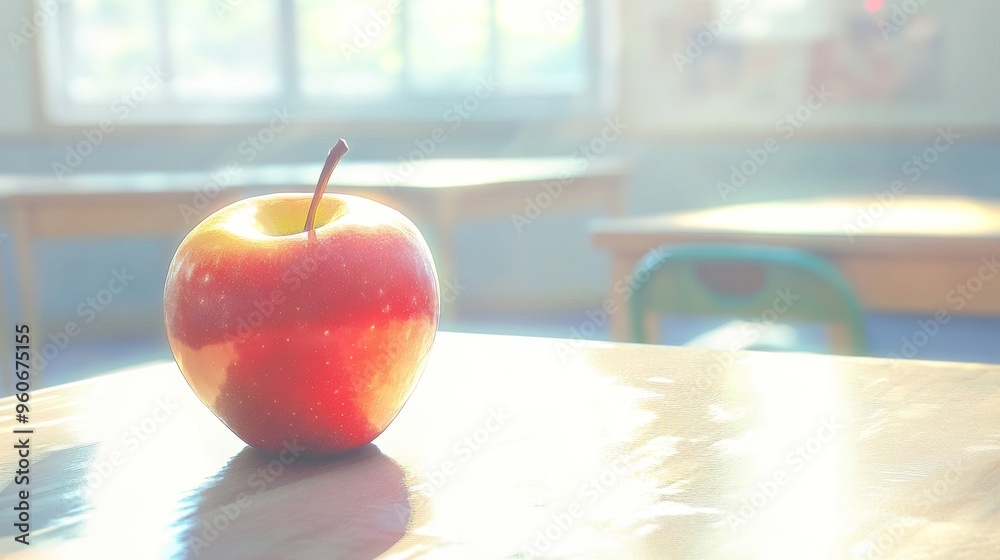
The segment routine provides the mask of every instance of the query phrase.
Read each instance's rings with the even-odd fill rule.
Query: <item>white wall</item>
[[[3,78],[0,87],[0,136],[31,132],[35,126],[33,100],[35,87],[32,62],[34,54],[33,42],[29,40],[27,45],[19,44],[17,37],[23,37],[24,19],[29,17],[31,3],[24,0],[13,0],[0,3],[0,68],[0,74]]]

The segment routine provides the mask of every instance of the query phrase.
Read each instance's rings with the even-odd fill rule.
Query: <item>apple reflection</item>
[[[248,447],[236,455],[207,486],[198,490],[191,511],[183,518],[180,538],[183,548],[182,558],[217,559],[267,559],[282,558],[371,559],[386,551],[404,535],[410,516],[410,506],[402,468],[372,444],[351,452],[325,459],[307,458],[295,442],[290,442],[283,453],[271,454]]]

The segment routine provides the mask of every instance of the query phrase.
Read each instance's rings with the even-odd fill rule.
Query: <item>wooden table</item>
[[[31,546],[13,542],[14,454],[9,444],[2,457],[2,557],[12,560],[43,558],[416,559],[584,558],[588,559],[813,560],[862,558],[996,560],[1000,549],[1000,366],[862,359],[799,354],[729,353],[689,348],[588,343],[573,348],[570,341],[440,333],[422,381],[397,419],[373,444],[354,453],[324,461],[262,454],[246,447],[197,401],[172,363],[162,363],[36,393],[28,426],[12,423],[13,398],[1,399],[2,431],[31,427]]]
[[[856,289],[865,307],[874,310],[932,315],[941,309],[951,313],[1000,315],[1000,276],[990,283],[995,271],[987,264],[988,279],[973,280],[983,266],[1000,256],[1000,202],[964,198],[910,196],[903,194],[884,204],[876,198],[832,198],[730,206],[697,211],[594,221],[591,226],[593,244],[612,251],[613,261],[611,285],[629,277],[638,260],[646,251],[664,244],[709,243],[732,243],[789,246],[820,254],[839,268]],[[614,340],[628,340],[628,307],[621,294],[612,289],[609,294],[621,310],[611,317],[611,329]],[[967,298],[955,289],[970,282],[977,293]]]
[[[147,173],[72,175],[61,182],[50,176],[0,176],[0,206],[5,206],[10,220],[9,235],[15,246],[17,283],[27,323],[42,329],[37,312],[37,276],[32,246],[37,240],[108,236],[183,235],[215,210],[239,199],[270,192],[313,191],[322,163],[303,165],[237,167],[215,173]],[[613,158],[597,159],[584,166],[568,158],[540,158],[532,159],[428,159],[409,167],[397,162],[345,162],[338,166],[328,191],[366,196],[397,208],[413,220],[429,238],[443,282],[456,282],[453,244],[456,225],[463,220],[487,217],[508,219],[511,214],[525,212],[526,200],[541,197],[545,212],[589,209],[623,215],[625,185],[630,169],[626,162]],[[545,184],[559,181],[559,196],[548,195]]]

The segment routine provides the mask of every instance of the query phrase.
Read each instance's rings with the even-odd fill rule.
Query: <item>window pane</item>
[[[833,23],[836,19],[831,11],[832,5],[829,0],[757,0],[748,4],[732,27],[733,38],[739,40],[768,42],[789,41],[808,41],[826,38],[833,33]],[[733,3],[722,0],[717,0],[717,11],[733,7]]]
[[[301,84],[304,93],[311,96],[324,95],[367,98],[398,93],[402,64],[402,59],[399,48],[400,2],[385,0],[298,0],[297,5],[298,50],[300,58]]]
[[[134,87],[157,61],[154,28],[154,13],[151,1],[133,0],[79,0],[64,7],[64,16],[71,18],[68,28],[69,34],[62,37],[70,43],[60,50],[66,54],[62,68],[65,73],[67,93],[71,102],[84,104],[93,103],[106,103]]]
[[[408,38],[409,70],[411,74],[411,85],[418,93],[449,93],[466,91],[489,73],[489,53],[490,13],[488,0],[409,0],[406,5],[409,28]]]
[[[280,90],[278,67],[278,13],[276,0],[262,0],[237,2],[193,0],[168,0],[169,14],[169,40],[171,52],[173,91],[181,98],[228,97],[257,97],[276,94]]]
[[[586,50],[584,42],[584,17],[585,3],[581,0],[570,2],[563,0],[497,0],[497,15],[500,37],[499,81],[508,93],[580,93],[586,90]]]

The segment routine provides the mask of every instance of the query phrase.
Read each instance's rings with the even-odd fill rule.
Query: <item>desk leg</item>
[[[0,325],[0,329],[3,333],[3,339],[0,343],[0,356],[13,356],[13,342],[15,334],[13,331],[13,323],[8,321],[6,309],[6,293],[4,287],[3,274],[0,272]],[[10,395],[14,393],[14,380],[12,375],[7,375],[4,369],[3,379],[0,383],[0,397]],[[8,325],[11,326],[10,330],[6,330]]]
[[[607,202],[610,215],[613,217],[623,217],[626,213],[626,183],[624,179],[616,178],[605,192],[608,193],[609,199]]]
[[[38,294],[32,249],[32,245],[29,210],[23,205],[17,204],[10,208],[13,226],[11,234],[14,240],[15,250],[16,273],[18,278],[18,286],[17,295],[20,301],[24,322],[28,324],[32,334],[31,339],[34,343],[32,351],[36,353],[41,351],[40,344],[45,338],[41,335],[44,326],[40,324],[38,309]],[[44,386],[44,379],[36,379],[34,386],[40,388]],[[34,376],[41,377],[40,372],[33,372]]]
[[[437,236],[436,243],[438,251],[435,257],[441,294],[441,315],[443,320],[455,320],[459,313],[459,303],[463,294],[456,292],[457,287],[462,285],[461,280],[456,276],[457,272],[455,260],[455,245],[454,241],[456,221],[455,203],[454,199],[446,194],[438,199],[435,210],[436,218],[435,228]]]
[[[829,325],[828,336],[828,344],[831,353],[847,355],[853,355],[851,351],[852,347],[850,331],[846,325],[838,323],[833,323]]]
[[[625,300],[624,295],[616,292],[614,288],[615,284],[621,281],[625,281],[631,273],[636,263],[636,259],[633,255],[614,252],[612,258],[612,271],[608,297],[614,302],[616,311],[610,318],[610,333],[613,341],[624,342],[630,341],[630,329],[629,325],[630,317],[628,306],[630,302]]]

